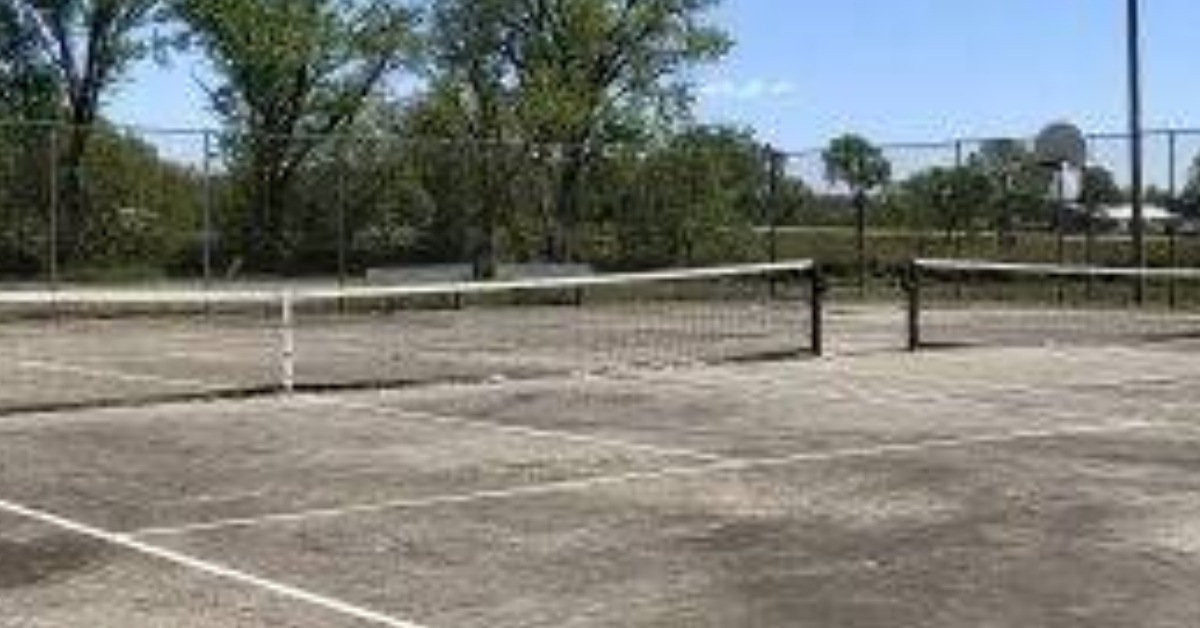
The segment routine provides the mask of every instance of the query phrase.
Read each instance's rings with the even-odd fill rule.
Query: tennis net
[[[959,346],[1156,345],[1172,348],[1196,348],[1200,339],[1200,268],[1159,268],[1141,269],[1061,265],[1015,264],[959,260],[916,260],[910,268],[905,281],[908,298],[908,332],[910,349]]]
[[[380,287],[245,291],[106,291],[0,292],[0,414],[110,405],[133,405],[185,399],[351,388],[389,387],[581,375],[632,369],[679,368],[700,364],[789,357],[821,352],[821,275],[814,263],[803,262],[557,279]]]

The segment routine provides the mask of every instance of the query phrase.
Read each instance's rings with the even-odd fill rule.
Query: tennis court
[[[449,377],[422,385],[147,402],[138,381],[160,394],[171,373],[114,362],[54,370],[85,337],[115,349],[116,332],[77,335],[43,369],[70,379],[69,389],[114,390],[113,373],[126,373],[132,403],[10,411],[0,428],[0,626],[394,626],[440,628],[486,626],[1182,626],[1200,621],[1200,431],[1194,423],[1200,395],[1195,355],[1154,345],[987,346],[905,354],[903,307],[833,307],[827,324],[832,356],[532,374],[474,380]],[[204,362],[218,378],[254,370],[259,334],[211,336],[203,349],[171,323],[136,336],[168,357],[180,353],[179,375],[195,377]],[[48,378],[18,380],[5,368],[4,398],[27,400]],[[111,319],[88,323],[127,328]]]

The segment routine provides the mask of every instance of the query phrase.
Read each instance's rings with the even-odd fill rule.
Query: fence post
[[[1173,129],[1168,131],[1167,135],[1168,141],[1168,163],[1169,167],[1168,192],[1172,206],[1176,202],[1178,194],[1178,181],[1177,177],[1178,159],[1178,131]]]
[[[1085,209],[1086,213],[1085,252],[1085,266],[1092,267],[1096,266],[1095,251],[1096,228],[1095,221],[1095,208],[1089,205]],[[1095,279],[1093,275],[1089,273],[1086,280],[1085,295],[1085,300],[1090,302],[1095,300]]]
[[[867,260],[866,215],[868,199],[866,191],[861,191],[854,192],[856,246],[856,252],[857,278],[859,297],[865,299],[867,291]]]
[[[347,266],[348,261],[347,252],[347,162],[345,151],[345,145],[348,140],[343,137],[337,139],[337,145],[335,149],[336,204],[337,274],[337,280],[339,288],[345,288],[348,273]],[[339,303],[339,308],[344,304]]]
[[[1056,263],[1062,265],[1066,263],[1067,255],[1067,192],[1066,188],[1067,164],[1063,163],[1056,169],[1056,216],[1055,220],[1056,234]],[[1057,282],[1056,293],[1057,303],[1062,304],[1065,300],[1065,285],[1061,279]]]
[[[211,131],[205,129],[202,133],[203,154],[202,161],[203,195],[202,204],[202,232],[201,236],[202,274],[202,284],[205,291],[212,289],[213,242],[214,238],[213,212],[214,197],[212,165],[213,153],[212,138]]]
[[[1167,230],[1168,242],[1168,266],[1173,269],[1179,267],[1178,242],[1178,230],[1175,225],[1170,225]],[[1178,285],[1176,280],[1173,276],[1168,279],[1168,301],[1170,309],[1176,309],[1178,305]]]
[[[952,223],[953,228],[951,235],[952,239],[953,255],[956,259],[962,259],[964,247],[963,238],[970,233],[972,226],[968,219],[961,230],[956,227],[961,223],[956,217]],[[956,175],[961,172],[964,166],[964,145],[962,140],[954,140],[954,158]],[[955,299],[962,302],[965,295],[965,288],[961,278],[955,282]],[[961,211],[961,206],[953,211]],[[970,218],[969,212],[966,218]]]
[[[59,128],[57,124],[50,124],[49,128],[48,169],[49,187],[47,236],[49,285],[51,290],[58,291],[60,282],[59,255],[59,238],[60,184],[61,186],[59,158],[60,147]]]
[[[775,263],[779,261],[778,233],[780,220],[780,181],[785,158],[784,154],[778,151],[772,146],[768,145],[767,149],[768,169],[767,203],[766,212],[769,223],[769,231],[768,254],[770,263]]]

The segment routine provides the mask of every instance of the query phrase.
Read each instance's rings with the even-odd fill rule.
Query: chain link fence
[[[1107,134],[1089,136],[1089,160],[1085,173],[1063,173],[1037,162],[1032,138],[1002,139],[964,139],[937,143],[891,144],[878,147],[891,167],[891,181],[869,193],[865,224],[859,234],[850,188],[828,179],[822,150],[789,154],[786,172],[808,185],[809,197],[804,209],[778,230],[780,256],[813,256],[843,278],[864,275],[866,283],[893,287],[897,270],[914,258],[978,259],[1030,263],[1128,265],[1133,258],[1128,196],[1130,139],[1127,135]],[[1200,131],[1186,129],[1152,130],[1145,137],[1147,188],[1145,193],[1148,259],[1152,266],[1200,266],[1200,180],[1194,164],[1200,156]]]
[[[10,285],[64,285],[125,282],[201,286],[294,280],[347,284],[435,269],[442,278],[488,277],[517,272],[512,266],[587,267],[598,270],[625,270],[803,258],[818,259],[843,281],[860,276],[864,284],[891,285],[896,269],[916,256],[1121,265],[1132,259],[1128,220],[1120,213],[1127,200],[1129,138],[1113,134],[1091,137],[1089,175],[1060,178],[1035,162],[1028,140],[964,140],[880,146],[891,167],[891,182],[870,191],[860,227],[851,191],[828,178],[822,150],[782,152],[735,134],[696,132],[657,145],[589,147],[417,140],[396,135],[263,138],[200,130],[139,129],[100,125],[84,130],[60,125],[0,122],[0,281]],[[1200,129],[1151,131],[1146,138],[1150,261],[1157,266],[1200,266],[1200,227],[1193,164],[1200,152]]]

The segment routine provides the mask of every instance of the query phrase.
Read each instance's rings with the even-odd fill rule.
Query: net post
[[[824,305],[828,286],[823,268],[818,264],[814,264],[809,273],[810,289],[810,343],[811,353],[817,357],[822,357],[825,351],[824,340]]]
[[[920,266],[918,261],[914,260],[906,269],[902,283],[907,297],[907,349],[911,352],[919,351],[921,346],[920,312],[921,308],[921,287]]]
[[[280,326],[280,386],[282,393],[291,394],[295,392],[296,358],[295,327],[295,299],[293,293],[289,290],[284,290],[280,296],[281,317]]]

